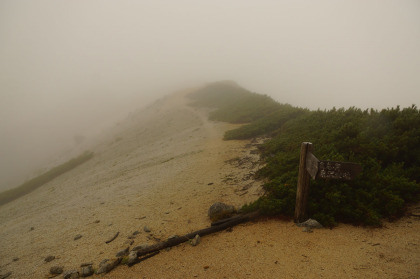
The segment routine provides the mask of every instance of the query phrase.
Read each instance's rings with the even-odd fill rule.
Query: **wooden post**
[[[310,176],[306,169],[306,158],[308,153],[312,151],[312,143],[307,142],[303,142],[301,145],[300,158],[299,169],[297,189],[296,202],[294,220],[297,224],[298,223],[305,221],[307,216],[306,215],[307,200],[309,191],[310,180]]]

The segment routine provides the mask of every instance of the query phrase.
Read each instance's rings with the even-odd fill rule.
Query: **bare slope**
[[[44,185],[28,195],[0,207],[0,275],[10,270],[16,278],[42,278],[48,271],[50,266],[60,264],[67,269],[74,269],[84,262],[94,262],[96,266],[102,259],[113,257],[117,251],[126,245],[127,237],[137,230],[143,232],[135,240],[134,245],[152,242],[143,231],[143,226],[148,225],[157,238],[164,238],[176,233],[181,234],[207,225],[207,208],[216,201],[231,202],[237,206],[256,198],[257,184],[245,191],[236,191],[253,181],[249,179],[236,186],[228,184],[237,179],[243,179],[239,172],[248,173],[248,169],[238,170],[226,160],[243,155],[244,142],[222,143],[223,132],[233,126],[223,123],[208,122],[206,111],[194,109],[186,104],[190,101],[183,96],[188,92],[181,92],[161,100],[119,126],[114,133],[94,148],[95,157],[84,164]],[[46,264],[42,261],[49,254],[60,258]],[[110,244],[104,243],[119,230],[120,236]],[[76,241],[72,239],[79,233],[83,237]],[[18,256],[18,261],[12,262]]]
[[[106,138],[92,150],[97,155],[85,164],[59,177],[26,196],[0,207],[0,274],[13,271],[11,278],[43,278],[52,265],[64,265],[65,269],[74,269],[84,262],[93,262],[96,267],[102,259],[114,257],[116,251],[127,246],[127,237],[138,230],[133,246],[166,238],[174,234],[180,235],[208,226],[207,209],[213,202],[220,201],[232,203],[237,206],[255,199],[260,193],[259,183],[249,179],[250,168],[259,166],[248,162],[258,160],[244,141],[222,141],[223,133],[233,125],[208,121],[206,111],[188,107],[185,91],[167,97],[137,115],[133,115],[131,121],[121,124],[111,137]],[[418,278],[420,273],[420,242],[418,238],[420,223],[415,217],[407,217],[382,229],[367,229],[342,225],[332,230],[316,230],[312,233],[304,233],[291,222],[278,220],[262,221],[235,227],[232,232],[223,232],[204,238],[199,246],[181,245],[132,267],[120,266],[103,278],[379,278]],[[59,258],[47,264],[42,261],[50,254]],[[121,232],[113,242],[105,244],[116,232]],[[152,231],[152,236],[142,230],[146,224]],[[78,233],[82,238],[73,240]]]

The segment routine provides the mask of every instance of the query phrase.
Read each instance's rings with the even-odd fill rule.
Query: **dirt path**
[[[82,262],[93,262],[95,267],[102,259],[115,257],[117,251],[128,246],[133,232],[140,232],[134,238],[131,247],[142,244],[151,244],[175,234],[181,235],[208,226],[207,209],[213,202],[220,201],[238,206],[256,199],[261,193],[260,182],[253,181],[250,175],[258,168],[258,156],[249,153],[254,146],[247,141],[222,141],[223,133],[234,125],[207,121],[207,111],[188,106],[187,91],[171,95],[129,118],[111,133],[99,140],[93,149],[96,155],[92,160],[47,184],[27,196],[0,207],[0,275],[12,270],[12,278],[44,278],[52,265],[63,265],[65,270],[77,269]],[[420,243],[418,236],[420,221],[413,217],[403,219],[382,229],[367,229],[342,225],[332,230],[324,229],[305,234],[290,221],[267,220],[235,227],[232,232],[221,232],[204,238],[196,248],[184,243],[132,267],[120,266],[103,278],[379,278],[420,278]],[[51,263],[45,263],[43,259],[49,255],[57,256]],[[119,236],[109,244],[104,243],[117,232]],[[149,226],[151,233],[143,232],[143,226]],[[78,233],[82,238],[73,240]]]

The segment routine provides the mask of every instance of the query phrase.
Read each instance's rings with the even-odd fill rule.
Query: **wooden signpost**
[[[312,143],[307,142],[303,142],[301,146],[299,170],[296,201],[294,220],[297,223],[303,222],[307,219],[306,212],[308,194],[309,192],[310,178],[314,179],[333,179],[352,180],[356,175],[360,173],[362,169],[361,166],[355,163],[346,162],[326,161],[319,160],[312,154],[313,148]]]

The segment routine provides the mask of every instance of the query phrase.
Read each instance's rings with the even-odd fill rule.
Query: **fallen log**
[[[197,235],[201,237],[213,233],[221,231],[234,226],[254,219],[259,216],[259,212],[252,212],[252,213],[236,216],[220,224],[216,225],[203,229],[195,231],[185,235],[172,238],[164,242],[162,242],[149,246],[137,251],[137,257],[139,257],[167,248],[175,246],[192,239]]]
[[[239,219],[244,215],[237,215],[235,216],[219,220],[211,223],[212,228],[214,226],[222,225],[221,224],[235,220]]]

